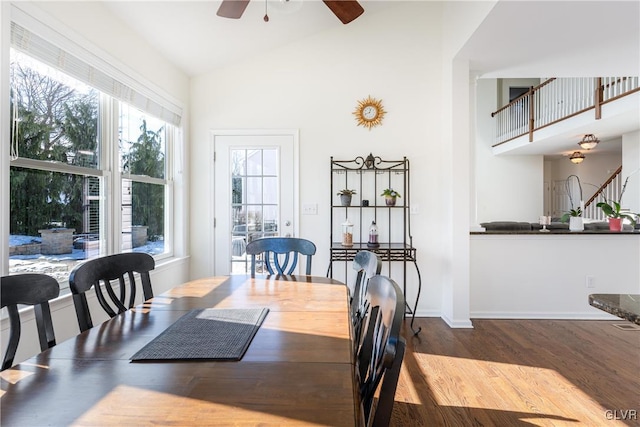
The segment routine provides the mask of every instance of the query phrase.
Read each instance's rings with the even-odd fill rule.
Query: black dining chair
[[[401,289],[396,282],[385,276],[377,275],[369,279],[366,297],[366,309],[363,321],[363,336],[358,348],[356,373],[360,387],[361,403],[366,426],[388,426],[391,416],[398,381],[406,344],[405,340],[399,335],[404,316],[405,300]],[[379,393],[376,399],[376,392],[379,388]]]
[[[69,285],[72,295],[78,321],[81,332],[92,328],[93,324],[87,300],[86,292],[93,287],[99,304],[109,316],[113,317],[133,307],[135,303],[137,288],[134,272],[139,274],[143,295],[145,301],[154,297],[149,272],[155,268],[155,260],[150,254],[133,252],[111,255],[92,259],[74,268],[69,277]],[[112,283],[117,279],[117,284]]]
[[[352,266],[357,272],[356,280],[353,286],[349,286],[351,295],[350,308],[351,306],[351,315],[354,334],[354,342],[359,344],[361,335],[361,326],[365,310],[365,296],[367,291],[367,287],[369,279],[374,276],[380,274],[382,266],[382,261],[378,255],[370,251],[359,251],[355,256]]]
[[[306,264],[305,275],[311,275],[312,257],[316,251],[316,247],[314,243],[306,239],[289,237],[267,237],[253,240],[246,245],[246,253],[251,255],[251,277],[255,277],[258,261],[263,267],[263,271],[265,270],[271,275],[292,275],[297,266],[299,255],[306,256]],[[257,260],[257,255],[262,255],[261,259]]]
[[[12,366],[20,339],[21,333],[21,326],[18,305],[29,305],[33,306],[40,345],[42,351],[55,346],[56,342],[50,308],[49,301],[59,296],[60,290],[57,280],[49,275],[28,273],[24,274],[5,276],[0,277],[0,292],[1,308],[7,307],[10,325],[9,340],[2,364],[2,371]]]

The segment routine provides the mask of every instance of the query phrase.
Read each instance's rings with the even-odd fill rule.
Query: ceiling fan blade
[[[250,0],[223,0],[217,12],[217,15],[222,17],[234,19],[239,19],[244,12]]]
[[[347,24],[354,20],[362,14],[364,10],[360,4],[355,0],[323,0],[324,2],[331,10],[340,20],[343,24]]]

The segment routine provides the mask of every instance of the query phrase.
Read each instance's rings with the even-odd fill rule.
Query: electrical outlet
[[[414,215],[419,213],[419,205],[417,204],[412,204],[410,207],[410,214],[412,214]]]
[[[317,215],[318,211],[318,205],[316,204],[303,204],[302,209],[302,214],[305,215]]]
[[[595,288],[595,284],[594,277],[592,276],[586,276],[586,288]]]

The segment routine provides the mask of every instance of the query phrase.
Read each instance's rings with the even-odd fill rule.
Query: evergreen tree
[[[146,120],[142,120],[140,128],[140,134],[137,140],[131,144],[131,148],[125,159],[123,169],[134,175],[141,175],[159,178],[165,178],[165,159],[163,149],[162,138],[163,126],[156,131],[148,130]],[[132,225],[148,225],[148,233],[151,239],[164,235],[164,186],[146,183],[132,182]]]
[[[64,84],[30,68],[21,67],[19,63],[11,63],[11,110],[17,107],[19,120],[16,137],[19,157],[38,160],[53,161],[73,164],[79,150],[90,150],[95,152],[97,144],[97,93],[81,94]],[[10,172],[11,202],[10,229],[11,234],[39,235],[38,230],[60,224],[78,230],[82,230],[82,176],[22,168],[11,167]],[[13,142],[14,130],[12,125],[10,134]]]

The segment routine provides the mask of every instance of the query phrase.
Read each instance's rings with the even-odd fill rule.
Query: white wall
[[[495,143],[495,135],[494,120],[491,115],[497,108],[495,93],[500,83],[495,79],[478,79],[476,87],[477,116],[475,150],[477,213],[477,223],[503,220],[533,222],[537,221],[539,216],[543,214],[543,203],[544,161],[543,156],[497,156],[493,154],[491,146]]]
[[[636,235],[472,235],[471,239],[471,317],[476,318],[554,318],[565,319],[616,318],[588,305],[588,295],[594,293],[638,293],[640,286],[640,270],[637,263],[640,258],[640,238]],[[593,288],[586,288],[586,276],[593,277]]]
[[[300,215],[300,236],[313,240],[318,248],[313,265],[313,274],[325,275],[328,264],[330,187],[330,156],[347,159],[370,154],[391,159],[408,157],[411,163],[411,202],[419,207],[419,212],[412,216],[412,229],[424,286],[419,312],[424,313],[439,313],[439,279],[432,264],[442,262],[441,239],[441,210],[431,208],[439,201],[441,164],[441,66],[440,3],[410,2],[401,8],[378,15],[364,15],[346,27],[339,27],[249,60],[193,79],[191,91],[193,149],[191,153],[192,170],[191,229],[192,254],[191,273],[193,279],[210,274],[212,240],[214,236],[211,221],[212,156],[209,135],[211,129],[239,129],[300,128],[300,204],[318,204],[318,215]],[[381,99],[387,113],[381,126],[368,130],[357,125],[352,114],[359,100],[368,96]],[[408,292],[415,293],[416,277],[412,275]]]

